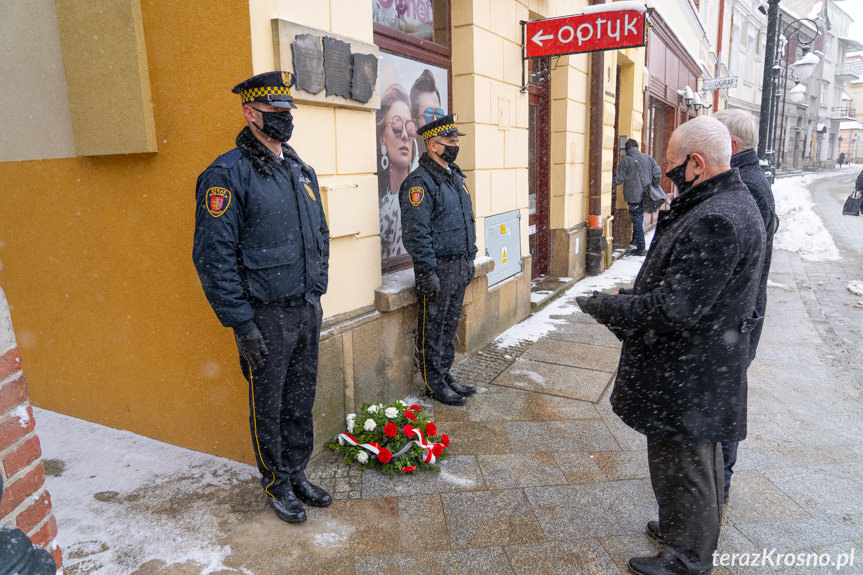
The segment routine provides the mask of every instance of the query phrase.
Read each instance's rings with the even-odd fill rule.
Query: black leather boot
[[[294,494],[303,502],[314,507],[328,507],[333,501],[331,495],[321,488],[313,484],[308,480],[303,472],[299,472],[292,475],[291,482]]]
[[[446,376],[446,385],[458,394],[464,396],[468,396],[472,395],[476,393],[476,387],[472,386],[465,386],[458,383],[452,375],[448,373]]]
[[[690,575],[685,566],[678,560],[673,557],[661,553],[655,556],[645,557],[634,557],[629,560],[628,565],[629,572],[634,575]]]
[[[292,492],[290,492],[278,499],[272,497],[268,497],[269,504],[274,511],[277,517],[282,520],[289,523],[300,523],[305,521],[307,517],[305,510],[300,502]]]
[[[448,405],[458,406],[466,404],[466,398],[452,390],[447,384],[441,381],[435,383],[429,382],[427,383],[425,391],[426,395],[432,399]]]

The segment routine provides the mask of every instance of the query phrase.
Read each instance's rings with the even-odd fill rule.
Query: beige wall
[[[0,162],[69,157],[75,156],[74,142],[54,0],[29,0],[25,2],[0,2],[0,20],[2,27],[0,34],[0,132]],[[26,34],[10,33],[17,30],[27,30]]]
[[[329,290],[322,300],[325,318],[374,304],[374,289],[381,284],[379,227],[375,148],[375,110],[356,110],[300,103],[294,113],[296,127],[291,142],[303,159],[316,170],[321,185],[324,204],[332,230]],[[272,19],[283,19],[369,43],[373,42],[372,9],[370,0],[319,0],[303,2],[292,0],[249,0],[253,68],[255,74],[281,68],[274,57]]]
[[[527,238],[528,216],[528,95],[521,93],[521,28],[517,22],[529,18],[526,4],[512,0],[455,0],[452,4],[452,44],[453,110],[458,114],[459,125],[466,134],[459,157],[459,164],[467,173],[477,224],[477,245],[480,255],[485,253],[484,219],[489,216],[516,210],[521,212],[521,249],[523,257],[529,253]]]

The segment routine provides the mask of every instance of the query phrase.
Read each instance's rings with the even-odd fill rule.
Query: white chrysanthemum
[[[364,464],[368,462],[369,457],[367,453],[365,451],[361,451],[357,456],[357,460],[360,464]]]
[[[346,419],[347,431],[351,433],[353,432],[354,425],[356,417],[356,414],[352,413],[351,413],[346,416]]]
[[[396,404],[403,408],[407,407],[407,404],[400,400],[399,400],[395,402],[397,403]]]
[[[387,418],[392,419],[397,417],[399,412],[400,411],[396,408],[394,407],[390,407],[385,410],[385,414]]]
[[[367,409],[368,413],[376,413],[378,410],[378,405],[376,404],[371,404]]]
[[[363,428],[367,431],[373,431],[376,427],[376,422],[372,419],[367,419],[364,423]]]

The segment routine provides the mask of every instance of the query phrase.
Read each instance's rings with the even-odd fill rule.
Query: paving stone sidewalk
[[[245,478],[228,487],[176,491],[160,509],[143,509],[153,497],[144,491],[129,499],[128,512],[199,517],[199,524],[217,523],[218,533],[206,532],[207,543],[229,551],[216,575],[329,574],[625,574],[627,558],[659,550],[644,534],[646,523],[657,515],[648,475],[644,437],[625,426],[612,412],[608,400],[620,346],[608,331],[570,305],[553,330],[536,341],[523,341],[502,349],[494,344],[469,356],[454,369],[459,380],[482,388],[464,407],[449,407],[419,399],[452,442],[441,472],[389,478],[374,471],[359,472],[328,452],[313,460],[307,473],[334,494],[336,501],[327,509],[309,509],[309,521],[296,527],[280,522],[266,505],[257,480]],[[742,443],[718,546],[721,553],[806,552],[837,554],[855,552],[856,562],[839,573],[863,573],[863,405],[861,371],[863,309],[844,287],[850,279],[863,279],[863,219],[837,216],[848,187],[844,180],[817,187],[818,210],[835,237],[843,257],[839,262],[807,262],[792,252],[774,252],[766,323],[758,356],[750,368],[749,437]],[[717,567],[714,574],[772,573],[787,574],[838,572],[834,567]],[[154,559],[136,569],[135,575],[202,573],[199,563],[170,564]],[[85,574],[97,564],[99,549],[89,550],[84,541],[67,552],[90,554],[94,559],[69,575]]]

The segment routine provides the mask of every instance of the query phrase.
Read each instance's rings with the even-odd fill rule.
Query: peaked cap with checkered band
[[[243,105],[255,101],[265,103],[282,108],[295,108],[291,94],[291,87],[297,83],[294,73],[282,71],[274,71],[256,75],[235,86],[231,91],[236,94],[240,94]]]
[[[456,114],[450,114],[426,124],[417,130],[417,133],[422,136],[425,142],[434,137],[441,136],[441,137],[455,135],[462,136],[466,135],[459,131],[455,123]]]

